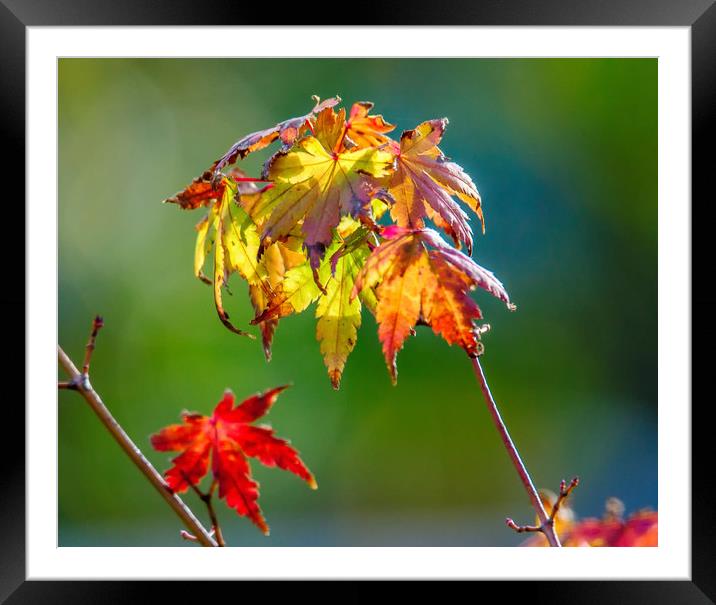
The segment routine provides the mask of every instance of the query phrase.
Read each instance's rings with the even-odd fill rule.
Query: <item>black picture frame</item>
[[[716,7],[713,0],[542,0],[538,1],[494,0],[429,3],[424,0],[399,7],[391,3],[361,3],[359,12],[349,5],[332,6],[326,15],[337,25],[380,18],[383,25],[436,25],[691,26],[692,43],[692,226],[708,227],[710,223],[704,212],[713,204],[709,179],[714,167],[708,149],[716,138],[714,111],[716,104]],[[0,98],[3,147],[10,152],[5,161],[5,183],[11,187],[7,202],[25,198],[24,173],[30,178],[42,158],[25,158],[25,27],[44,25],[274,25],[266,21],[278,11],[267,11],[262,3],[215,6],[183,0],[0,0]],[[502,582],[498,588],[501,600],[529,595],[530,599],[577,603],[716,603],[716,498],[713,491],[714,474],[710,464],[715,451],[708,417],[713,397],[693,398],[692,407],[692,572],[690,581],[622,581]],[[188,584],[141,582],[34,582],[25,580],[25,547],[24,430],[24,413],[19,396],[3,398],[3,427],[13,427],[15,441],[5,438],[0,441],[3,465],[0,507],[0,601],[11,603],[79,602],[84,603],[141,601],[158,588],[163,599],[180,598],[179,603],[207,597],[207,587],[199,583]],[[692,344],[708,342],[715,329],[707,314],[715,300],[701,288],[700,293],[682,292],[692,300]],[[20,330],[20,315],[28,322],[23,291],[17,281],[2,290],[0,303],[6,328]],[[692,276],[708,277],[714,272],[704,238],[697,241],[692,234]],[[692,377],[704,382],[710,359],[707,348],[699,355],[692,348]],[[282,17],[294,26],[321,13],[296,4],[295,16],[280,8]],[[25,393],[20,368],[6,378],[5,394],[13,384]],[[339,597],[358,598],[358,588],[336,587]],[[18,333],[8,357],[19,361]],[[53,514],[54,497],[48,494],[48,514]],[[292,592],[291,583],[285,583],[280,591]],[[359,590],[371,590],[370,583],[363,583]],[[693,221],[697,206],[699,221]],[[17,235],[26,232],[14,226]],[[659,335],[663,344],[669,335]],[[272,587],[272,598],[279,597]]]

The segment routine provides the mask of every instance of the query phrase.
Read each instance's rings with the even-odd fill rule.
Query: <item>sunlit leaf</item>
[[[195,178],[186,188],[165,200],[164,203],[171,203],[179,205],[183,209],[195,209],[204,206],[208,206],[213,202],[220,199],[223,195],[224,189],[223,183],[218,183],[216,187],[212,183],[212,172],[206,171],[200,176]]]
[[[489,271],[479,266],[467,256],[449,246],[435,231],[428,229],[419,230],[392,226],[382,230],[386,241],[371,253],[358,276],[353,291],[353,297],[367,288],[375,288],[377,300],[376,314],[383,351],[393,382],[397,379],[396,355],[417,324],[428,325],[449,343],[461,346],[471,356],[475,356],[477,349],[477,338],[474,321],[483,318],[478,305],[469,295],[469,291],[477,287],[484,289],[511,306],[508,295],[500,281]]]
[[[361,300],[357,297],[351,298],[355,280],[370,252],[366,244],[349,248],[333,263],[330,252],[343,244],[338,241],[329,251],[319,273],[321,281],[326,284],[326,293],[319,297],[316,312],[318,320],[316,333],[332,385],[335,389],[339,388],[341,376],[348,356],[356,344],[358,328],[361,324]]]
[[[291,238],[286,242],[276,242],[267,248],[259,261],[261,272],[264,277],[260,282],[249,284],[249,291],[252,304],[256,315],[262,314],[276,297],[284,282],[288,271],[305,263],[306,259],[300,250],[301,240],[297,238]],[[271,345],[274,333],[278,324],[279,316],[274,316],[258,323],[262,336],[264,351],[267,360],[271,359]]]
[[[386,122],[382,115],[369,115],[370,110],[375,106],[372,102],[355,102],[352,107],[346,124],[347,130],[347,136],[351,142],[360,147],[376,147],[384,144],[390,140],[385,134],[395,129],[395,126]]]
[[[343,216],[369,215],[371,211],[370,200],[386,196],[377,180],[390,174],[393,168],[394,157],[391,153],[373,148],[357,148],[336,152],[333,147],[341,147],[340,134],[343,130],[345,118],[342,111],[337,115],[328,107],[316,119],[316,135],[299,139],[290,150],[274,155],[265,169],[264,178],[275,182],[275,187],[263,194],[256,213],[257,219],[266,218],[262,228],[262,241],[273,241],[283,238],[300,222],[312,268],[317,268],[333,238],[333,231]]]
[[[414,129],[406,131],[402,134],[399,145],[392,144],[397,156],[395,172],[390,180],[389,191],[395,201],[391,209],[391,216],[400,227],[423,228],[425,217],[431,218],[439,227],[444,229],[458,243],[466,244],[469,254],[472,248],[472,234],[467,215],[452,196],[457,196],[483,220],[480,196],[472,180],[461,167],[444,156],[438,147],[448,122],[445,118],[424,122]]]
[[[257,284],[265,288],[266,274],[257,258],[259,241],[256,225],[240,204],[236,202],[238,187],[232,180],[226,178],[221,182],[222,198],[210,208],[206,218],[197,225],[197,238],[195,248],[194,272],[202,281],[209,282],[203,272],[203,268],[213,244],[214,257],[213,270],[213,285],[215,304],[219,317],[226,327],[237,334],[249,335],[233,325],[223,305],[222,290],[227,286],[229,278],[235,271],[252,285]]]

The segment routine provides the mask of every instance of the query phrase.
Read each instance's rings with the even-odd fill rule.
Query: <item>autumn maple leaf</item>
[[[306,260],[301,248],[303,238],[289,237],[286,241],[276,242],[269,246],[258,261],[260,271],[263,276],[261,282],[249,284],[249,293],[252,304],[257,315],[263,313],[274,301],[285,282],[286,274],[294,268],[304,265]],[[266,359],[270,361],[272,340],[278,324],[278,317],[272,317],[260,322],[255,322],[261,330],[263,346]]]
[[[270,128],[252,133],[243,137],[238,141],[220,158],[212,166],[211,171],[215,177],[220,179],[222,168],[233,163],[239,158],[243,159],[251,153],[265,148],[279,138],[284,148],[290,147],[308,125],[311,117],[327,108],[333,107],[341,101],[340,97],[329,98],[321,102],[318,97],[314,95],[313,99],[315,103],[314,107],[308,114],[283,121]]]
[[[346,137],[355,145],[361,147],[377,147],[382,145],[390,140],[385,134],[395,129],[395,126],[386,122],[382,115],[369,115],[370,110],[375,106],[372,102],[357,102],[353,104],[346,123],[347,132]]]
[[[212,171],[206,171],[201,175],[193,179],[191,183],[185,188],[163,201],[166,203],[171,203],[179,205],[183,209],[192,210],[200,207],[209,205],[211,202],[221,198],[223,194],[223,183],[216,186],[212,183]]]
[[[438,146],[449,121],[445,118],[424,122],[414,129],[403,132],[399,145],[393,142],[392,147],[396,155],[396,169],[390,180],[388,190],[394,201],[391,210],[391,216],[400,227],[423,228],[426,216],[448,233],[458,245],[464,243],[470,254],[472,247],[472,234],[466,214],[452,196],[456,196],[475,212],[484,225],[480,196],[473,181],[461,167],[444,156]]]
[[[219,185],[223,195],[211,207],[206,217],[197,226],[194,269],[196,276],[208,283],[212,283],[203,274],[203,268],[207,256],[212,249],[214,254],[213,273],[213,285],[215,305],[219,317],[223,324],[233,332],[243,335],[251,336],[233,325],[223,305],[222,290],[227,284],[232,273],[237,272],[250,284],[260,284],[264,282],[265,274],[257,258],[260,243],[256,225],[252,219],[240,204],[236,203],[238,193],[238,185],[226,176]]]
[[[448,245],[433,229],[412,229],[396,226],[384,228],[382,234],[386,240],[371,253],[355,280],[352,296],[375,287],[378,330],[388,368],[394,383],[397,379],[396,355],[418,322],[429,326],[450,344],[459,344],[471,357],[476,355],[478,344],[474,321],[483,318],[477,303],[469,296],[470,290],[479,287],[486,290],[514,309],[502,284],[491,272],[479,266],[469,257]]]
[[[276,287],[274,296],[250,323],[262,326],[292,314],[304,311],[311,303],[318,301],[315,314],[317,319],[316,336],[320,343],[321,352],[333,387],[338,389],[347,358],[355,346],[360,325],[362,305],[373,306],[369,292],[355,298],[351,297],[355,280],[370,252],[359,223],[349,217],[344,217],[336,230],[336,234],[317,271],[319,282],[325,285],[321,291],[314,278],[314,273],[308,260],[286,271],[280,284]]]
[[[302,238],[288,236],[284,241],[276,242],[263,251],[261,258],[257,258],[260,244],[258,230],[262,222],[254,219],[253,214],[262,193],[271,188],[271,184],[259,184],[259,180],[248,177],[240,170],[233,168],[228,175],[215,184],[211,184],[211,173],[207,172],[195,180],[184,190],[165,201],[180,204],[185,210],[209,205],[208,213],[196,226],[197,234],[194,261],[194,273],[203,282],[214,285],[215,306],[222,323],[235,333],[250,336],[233,325],[223,305],[222,290],[227,287],[230,276],[237,271],[248,283],[250,299],[257,313],[263,312],[269,300],[274,299],[274,290],[282,281],[284,274],[287,270],[304,262],[306,257],[301,250]],[[271,343],[277,324],[277,320],[268,320],[260,325],[265,355],[268,361],[271,356]],[[205,276],[204,269],[207,259],[213,251],[214,257],[212,273],[213,280]]]
[[[197,234],[194,259],[194,273],[201,281],[214,286],[214,297],[217,313],[223,324],[237,334],[252,336],[234,326],[223,306],[222,288],[226,288],[230,275],[237,271],[253,288],[258,286],[269,291],[268,273],[261,262],[256,258],[259,247],[259,238],[256,225],[245,207],[252,207],[260,196],[271,184],[259,185],[260,179],[251,178],[237,168],[233,168],[219,181],[215,182],[211,172],[207,171],[195,179],[183,190],[163,201],[178,204],[182,209],[191,210],[201,207],[208,207],[208,213],[195,227]],[[207,258],[213,250],[214,255],[213,280],[205,275],[204,268]]]
[[[565,536],[564,546],[586,546],[643,547],[658,546],[658,515],[657,511],[643,510],[632,514],[627,519],[617,518],[598,519],[594,518],[584,519],[573,527]]]
[[[344,108],[337,113],[330,107],[320,111],[313,124],[314,135],[298,139],[290,150],[277,152],[267,163],[262,177],[276,185],[261,197],[256,213],[256,219],[265,218],[261,234],[262,242],[275,241],[284,237],[300,222],[305,245],[313,269],[317,269],[328,247],[333,239],[334,231],[343,216],[369,216],[371,208],[370,202],[375,198],[390,199],[378,180],[389,175],[393,169],[394,157],[390,152],[372,147],[346,149],[346,122]]]
[[[182,423],[166,427],[151,437],[152,446],[159,451],[181,451],[172,461],[173,465],[165,474],[166,483],[174,492],[183,493],[192,485],[196,486],[208,472],[210,464],[213,480],[218,485],[219,496],[240,515],[248,517],[268,536],[269,529],[258,504],[259,484],[253,480],[247,457],[255,458],[268,467],[278,467],[293,473],[306,481],[311,488],[316,489],[315,479],[288,441],[275,437],[272,428],[265,426],[254,426],[250,424],[267,413],[276,400],[278,394],[287,387],[283,386],[250,397],[234,407],[235,397],[228,389],[210,417],[195,413],[183,413]]]
[[[192,210],[202,207],[208,207],[222,198],[224,191],[224,179],[214,180],[212,171],[206,171],[201,175],[193,179],[189,185],[169,198],[165,199],[162,203],[169,203],[178,205],[185,210]],[[250,177],[238,168],[234,167],[227,173],[226,178],[230,179],[239,193],[250,197],[260,193],[268,187],[259,185],[265,182],[260,179]]]

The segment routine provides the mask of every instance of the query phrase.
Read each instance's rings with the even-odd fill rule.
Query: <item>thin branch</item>
[[[562,547],[553,525],[553,520],[547,515],[538,493],[500,414],[496,403],[492,395],[489,387],[478,356],[471,358],[474,371],[493,421],[500,435],[501,439],[527,493],[541,525],[536,531],[540,531],[545,535],[551,547]],[[512,520],[508,518],[507,523],[510,527],[521,529]],[[530,531],[525,528],[521,531]]]
[[[542,532],[541,526],[523,525],[519,525],[514,522],[514,520],[508,517],[505,521],[506,521],[506,525],[518,533],[531,532]]]
[[[551,521],[553,522],[556,517],[561,506],[571,493],[579,484],[579,477],[574,477],[568,485],[565,480],[562,480],[560,484],[560,491],[550,514]]]
[[[103,424],[128,456],[177,515],[196,540],[203,546],[210,547],[216,547],[217,543],[202,525],[185,503],[172,491],[158,472],[142,453],[111,414],[96,391],[91,386],[87,372],[81,373],[60,346],[58,346],[58,360],[70,378],[69,383],[59,383],[57,388],[71,388],[78,391],[87,402]],[[89,369],[89,364],[97,334],[102,325],[101,317],[94,320],[83,368]]]
[[[84,362],[81,375],[88,376],[92,354],[94,352],[97,335],[100,329],[104,326],[104,322],[101,316],[97,315],[93,320],[91,333],[86,348]]]
[[[549,523],[554,526],[557,515],[561,506],[570,494],[579,484],[579,477],[574,477],[568,485],[565,480],[561,480],[559,494],[553,506],[549,515]],[[506,525],[518,533],[531,532],[539,532],[544,533],[544,525],[518,525],[510,517],[506,518]]]

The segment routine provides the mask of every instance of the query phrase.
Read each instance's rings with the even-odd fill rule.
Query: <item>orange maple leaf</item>
[[[354,103],[349,114],[346,124],[347,131],[346,135],[351,142],[360,147],[376,147],[382,145],[390,140],[385,134],[395,129],[395,126],[386,122],[382,115],[369,115],[370,110],[374,107],[374,103],[365,101]]]
[[[246,456],[256,458],[264,465],[283,469],[295,474],[307,482],[311,488],[316,489],[315,479],[288,441],[275,437],[271,428],[264,426],[254,426],[250,423],[265,415],[276,400],[279,393],[288,387],[281,386],[250,397],[234,407],[235,396],[228,389],[210,417],[195,413],[183,413],[182,423],[168,426],[151,437],[152,446],[158,451],[181,451],[180,455],[172,459],[173,465],[164,475],[168,485],[175,493],[185,492],[192,485],[196,486],[208,472],[210,463],[213,477],[219,488],[219,496],[240,515],[248,517],[268,536],[269,528],[258,505],[259,485],[253,478]]]
[[[212,175],[211,171],[206,171],[201,175],[193,179],[191,183],[185,188],[165,200],[164,203],[173,203],[178,205],[183,209],[190,210],[209,205],[211,201],[220,200],[223,194],[224,187],[224,183],[218,183],[215,187],[212,183]]]
[[[164,203],[171,203],[179,205],[183,210],[193,210],[205,206],[222,199],[225,187],[224,181],[216,179],[210,170],[195,178],[188,186],[165,200]],[[227,176],[236,182],[239,193],[251,200],[255,200],[260,193],[271,186],[259,186],[258,183],[266,183],[262,180],[250,177],[239,169],[234,167],[228,171]]]
[[[396,155],[396,169],[390,180],[388,191],[394,199],[390,214],[397,224],[405,227],[424,228],[424,218],[428,217],[451,236],[458,246],[464,242],[470,254],[472,246],[472,232],[468,223],[468,216],[452,196],[456,196],[476,213],[480,220],[484,231],[484,223],[480,196],[475,185],[467,173],[457,164],[445,157],[438,147],[448,123],[447,118],[425,121],[414,129],[403,132],[399,144],[392,142],[391,147]]]
[[[476,264],[471,258],[450,246],[433,229],[411,229],[391,225],[381,232],[386,241],[372,252],[356,279],[352,294],[353,298],[363,290],[374,288],[377,299],[376,314],[383,351],[393,383],[397,378],[396,355],[417,324],[428,325],[450,344],[459,344],[471,357],[477,354],[478,342],[474,321],[483,318],[477,303],[469,296],[470,290],[480,286],[512,307],[508,295],[500,281],[489,271]]]

